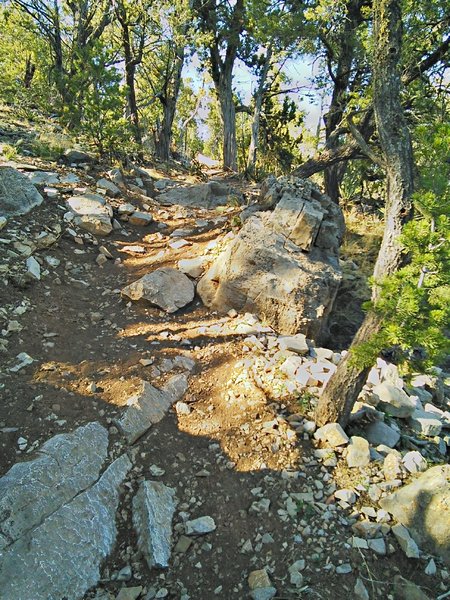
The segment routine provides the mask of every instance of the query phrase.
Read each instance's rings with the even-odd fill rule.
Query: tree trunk
[[[184,47],[176,47],[174,60],[175,62],[172,72],[168,75],[169,79],[164,86],[165,93],[160,99],[163,106],[163,117],[161,125],[157,132],[155,143],[155,152],[157,157],[163,161],[168,161],[170,157],[170,150],[172,141],[173,125],[181,83],[182,73],[184,62]]]
[[[271,62],[272,54],[272,48],[269,47],[266,54],[257,89],[254,98],[255,104],[251,129],[251,139],[248,152],[247,163],[247,169],[248,173],[252,173],[255,168],[257,154],[260,122],[262,107],[265,85]]]
[[[232,85],[231,72],[224,78],[226,82],[221,84],[218,92],[221,111],[221,115],[223,130],[223,167],[237,172],[237,153],[236,130],[236,114],[232,91]]]
[[[329,381],[319,401],[316,412],[316,420],[319,425],[323,425],[330,422],[339,422],[344,428],[348,422],[349,417],[355,401],[362,389],[365,383],[371,367],[362,369],[358,366],[352,363],[352,348],[367,340],[372,335],[379,331],[380,323],[379,319],[373,312],[369,312],[357,333],[348,354],[339,364],[338,369]]]
[[[372,295],[375,306],[379,296],[377,281],[394,272],[401,267],[405,259],[398,238],[405,224],[412,216],[411,196],[413,191],[413,157],[410,136],[400,100],[400,82],[399,64],[401,49],[401,17],[400,0],[374,0],[374,53],[373,66],[375,118],[386,170],[387,194],[384,235],[374,271],[375,282]],[[352,366],[350,352],[330,380],[320,399],[316,414],[317,422],[321,425],[335,420],[345,427],[352,408],[365,382],[369,369],[363,369]],[[368,340],[383,325],[372,311],[367,316],[355,338],[354,346]]]

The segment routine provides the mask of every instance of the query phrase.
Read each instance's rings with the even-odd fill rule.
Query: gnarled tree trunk
[[[413,156],[410,136],[400,100],[401,79],[399,65],[401,50],[401,15],[400,0],[374,0],[374,53],[373,66],[375,119],[383,155],[386,178],[387,198],[386,202],[384,235],[374,271],[375,283],[372,294],[375,305],[379,296],[379,289],[375,282],[396,271],[403,263],[405,258],[398,238],[404,225],[412,216],[411,196],[413,191]],[[346,426],[352,408],[365,382],[369,369],[360,369],[351,362],[351,350],[330,380],[320,399],[316,414],[316,419],[320,425],[333,421],[339,422],[342,426]],[[353,346],[369,339],[371,335],[378,331],[382,323],[373,310],[367,316],[356,336]]]

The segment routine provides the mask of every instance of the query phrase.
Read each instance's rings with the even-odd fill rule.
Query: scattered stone
[[[439,435],[442,429],[442,423],[435,413],[428,412],[420,410],[415,410],[410,418],[408,422],[412,429],[428,437],[433,437]]]
[[[130,215],[136,212],[136,207],[132,204],[130,203],[120,204],[117,210],[119,215]]]
[[[209,259],[204,256],[200,256],[193,258],[189,259],[185,259],[178,261],[178,269],[183,273],[190,276],[190,277],[197,278],[201,276],[204,270],[205,265]]]
[[[428,466],[426,459],[417,451],[409,451],[403,458],[402,462],[406,470],[411,473],[415,473],[422,472],[427,470]]]
[[[370,600],[370,597],[368,592],[364,584],[360,578],[358,578],[355,585],[354,590],[355,597],[359,600]]]
[[[122,289],[122,295],[133,300],[145,299],[161,308],[167,312],[172,313],[193,301],[195,290],[193,283],[187,276],[175,269],[171,268],[161,268],[145,275],[140,279]]]
[[[122,588],[119,593],[116,597],[116,600],[137,600],[141,594],[143,590],[142,586],[135,586],[137,587]]]
[[[7,222],[7,221],[6,217],[2,216],[0,216],[0,231],[6,226]]]
[[[172,523],[173,515],[176,507],[175,496],[175,490],[157,481],[143,481],[140,486],[133,500],[133,524],[138,537],[138,545],[146,559],[150,568],[168,568],[171,550]]]
[[[248,580],[248,584],[251,591],[250,595],[253,600],[269,600],[276,595],[276,589],[272,585],[269,577],[265,568],[260,570],[252,571],[249,575]]]
[[[400,524],[397,524],[391,529],[397,540],[400,546],[408,558],[413,558],[417,559],[420,558],[420,552],[418,547],[416,543],[412,538],[407,528]]]
[[[26,214],[35,207],[40,205],[44,201],[41,195],[27,177],[18,171],[11,167],[5,166],[0,166],[0,217],[6,217],[22,215]]]
[[[120,190],[117,185],[110,181],[104,178],[101,179],[96,182],[97,189],[98,188],[105,190],[108,196],[112,197],[116,197],[120,194]]]
[[[278,344],[282,350],[288,350],[296,353],[302,355],[309,353],[309,347],[306,341],[306,336],[302,334],[297,334],[293,336],[282,336],[278,338]]]
[[[402,472],[402,460],[397,454],[393,453],[386,454],[383,464],[383,470],[384,476],[387,481],[392,480],[398,479]]]
[[[99,214],[97,215],[83,215],[75,217],[74,222],[76,225],[94,235],[105,236],[109,234],[113,229],[112,225],[111,220],[108,216]]]
[[[193,543],[192,539],[184,535],[181,535],[174,549],[175,554],[176,553],[182,553],[182,554],[186,553],[192,544]]]
[[[427,565],[427,566],[425,569],[425,574],[429,576],[435,576],[437,571],[436,564],[433,558],[432,558]]]
[[[113,216],[112,208],[106,203],[104,198],[98,194],[88,193],[70,197],[67,202],[69,209],[73,214],[81,216],[84,215],[103,215],[109,217]]]
[[[373,446],[384,445],[393,448],[396,446],[400,439],[400,433],[382,421],[377,421],[369,424],[365,429],[364,435]]]
[[[316,430],[314,434],[314,438],[321,441],[325,441],[329,443],[332,448],[348,444],[349,439],[342,427],[337,423],[329,423],[324,426]]]
[[[372,550],[377,554],[381,556],[385,556],[387,553],[386,544],[384,539],[382,538],[377,538],[373,539],[369,539],[368,542],[368,547]]]
[[[305,567],[305,561],[301,559],[295,562],[290,566],[288,570],[290,578],[290,583],[298,587],[302,587],[304,580],[304,578],[301,572]]]
[[[140,437],[154,424],[159,422],[164,417],[171,406],[183,396],[187,388],[187,377],[183,374],[173,376],[160,390],[154,387],[146,381],[142,381],[140,391],[128,399],[127,406],[123,415],[116,423],[119,428],[127,439],[129,443],[133,443]]]
[[[430,600],[428,596],[421,590],[421,588],[414,583],[404,578],[397,574],[394,578],[394,591],[396,600]]]
[[[352,568],[350,564],[346,563],[345,564],[339,565],[336,568],[336,573],[339,574],[348,574],[352,572]]]
[[[204,516],[196,519],[187,521],[185,524],[185,532],[187,536],[205,535],[212,532],[216,530],[216,525],[214,519],[209,516]]]
[[[361,468],[367,466],[370,462],[370,451],[369,444],[366,439],[357,436],[353,436],[350,438],[350,442],[347,448],[347,454],[346,459],[347,465],[351,468]]]
[[[416,542],[422,547],[429,548],[432,552],[440,555],[446,561],[450,562],[450,529],[448,525],[450,521],[450,465],[434,466],[424,472],[411,483],[403,487],[386,497],[380,500],[381,507],[393,515],[397,520],[408,528]]]
[[[15,373],[26,367],[34,362],[33,358],[23,351],[22,353],[20,353],[15,357],[20,361],[14,366],[9,368],[9,371]]]
[[[133,225],[142,226],[146,226],[153,222],[153,217],[150,213],[146,213],[138,211],[134,212],[129,217],[128,222]]]
[[[41,269],[40,265],[36,259],[32,256],[31,256],[26,260],[27,270],[27,274],[32,278],[36,280],[40,280],[41,278]]]
[[[336,499],[345,502],[350,505],[354,504],[356,501],[356,495],[353,490],[347,489],[342,489],[335,492],[334,495]]]
[[[404,391],[389,383],[384,382],[374,387],[373,392],[375,394],[381,399],[377,407],[392,416],[400,418],[407,418],[411,416],[416,408],[414,403],[408,395]]]

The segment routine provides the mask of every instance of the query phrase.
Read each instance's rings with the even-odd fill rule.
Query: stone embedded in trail
[[[81,492],[69,502],[61,506],[33,529],[5,549],[0,564],[0,597],[18,600],[47,600],[51,598],[65,598],[69,600],[80,600],[88,589],[97,583],[100,578],[100,567],[102,562],[110,553],[116,540],[117,532],[115,520],[119,499],[119,488],[131,466],[129,459],[125,454],[112,463],[94,485]]]
[[[263,315],[268,324],[281,334],[290,335],[300,332],[315,340],[326,333],[326,322],[334,301],[341,279],[338,257],[339,244],[344,230],[343,218],[340,209],[325,196],[321,195],[315,187],[297,179],[280,178],[281,191],[279,195],[279,203],[274,214],[261,213],[249,219],[237,235],[228,244],[200,281],[197,289],[205,305],[226,314],[231,309]],[[317,216],[313,232],[303,219],[307,206],[317,206],[321,207],[321,217]],[[299,241],[304,230],[306,237],[301,247],[294,242]],[[330,234],[335,228],[337,233]]]
[[[446,562],[450,564],[450,465],[431,467],[411,483],[401,488],[390,495],[380,500],[381,507],[391,513],[399,522],[407,527],[415,541],[423,548],[429,548],[431,552],[439,554]]]
[[[204,271],[205,265],[208,261],[208,257],[204,256],[201,256],[190,259],[183,259],[178,262],[178,268],[181,272],[194,278],[200,277]]]
[[[168,568],[171,551],[172,521],[176,506],[175,497],[175,490],[157,481],[143,481],[140,486],[133,500],[133,522],[138,538],[138,544],[150,568]]]
[[[215,181],[209,181],[208,183],[204,183],[173,188],[160,194],[157,201],[164,205],[178,205],[187,207],[202,208],[214,208],[220,206],[227,205],[232,197],[240,203],[242,199],[242,195],[227,184]],[[160,182],[156,182],[155,186],[158,190]]]
[[[404,391],[389,383],[385,382],[378,385],[373,389],[373,393],[381,399],[377,407],[392,416],[400,418],[407,418],[412,415],[416,408],[415,404],[411,398]]]
[[[424,593],[421,588],[414,583],[406,579],[399,575],[394,576],[394,588],[395,598],[399,600],[430,600],[429,596]]]
[[[12,543],[28,532],[31,531],[64,504],[72,500],[79,492],[95,482],[99,475],[102,466],[107,457],[108,439],[107,430],[98,423],[90,423],[70,433],[57,435],[43,444],[36,459],[16,464],[0,479],[0,515],[2,519],[0,526],[0,550]]]
[[[183,396],[187,389],[187,377],[183,374],[173,376],[161,390],[154,387],[146,381],[142,381],[141,390],[135,395],[129,398],[127,404],[128,405],[122,417],[117,421],[117,425],[126,437],[129,443],[133,443],[140,437],[154,424],[162,420],[171,406]]]
[[[335,447],[348,444],[349,439],[342,427],[337,423],[329,423],[316,430],[314,434],[314,438],[318,440],[328,442],[330,446]]]
[[[137,300],[144,299],[161,308],[168,313],[172,313],[192,302],[195,294],[195,287],[191,280],[185,275],[176,269],[170,268],[161,268],[145,275],[140,279],[122,289],[122,295],[136,301]]]
[[[350,440],[350,444],[348,446],[346,459],[347,463],[350,468],[365,467],[370,463],[370,451],[369,444],[366,439],[356,436],[352,436]]]
[[[113,216],[112,208],[108,205],[103,197],[98,194],[88,192],[84,194],[70,197],[67,202],[70,211],[76,215],[105,215],[109,217]]]
[[[205,516],[194,519],[195,520],[190,520],[185,523],[185,532],[187,536],[205,535],[212,532],[216,530],[216,525],[214,519],[209,516]]]
[[[6,217],[23,215],[27,213],[35,207],[40,205],[44,200],[41,195],[27,177],[12,167],[4,166],[0,166],[0,216]]]
[[[259,569],[261,570],[252,571],[249,575],[248,580],[248,584],[251,591],[249,596],[254,600],[269,600],[276,595],[276,588],[274,588],[267,573],[266,569]]]
[[[150,213],[146,213],[138,211],[131,213],[128,219],[128,222],[133,225],[143,226],[147,226],[153,222],[153,217]]]
[[[112,232],[113,227],[111,221],[111,220],[108,216],[100,214],[94,214],[90,215],[84,215],[76,216],[74,220],[75,224],[85,230],[94,235],[105,236]]]
[[[407,528],[401,524],[397,524],[392,527],[392,532],[395,536],[400,546],[408,558],[420,558],[420,552],[418,547],[416,543],[411,536]]]
[[[108,196],[112,197],[116,197],[120,194],[120,190],[115,183],[105,178],[101,178],[103,179],[98,180],[96,184],[97,188],[105,190]]]
[[[401,436],[397,431],[382,421],[377,421],[369,424],[365,429],[364,436],[373,446],[383,445],[394,448],[399,441]]]

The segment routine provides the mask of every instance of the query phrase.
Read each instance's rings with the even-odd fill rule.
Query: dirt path
[[[143,303],[126,303],[120,296],[120,289],[150,270],[163,266],[176,266],[178,260],[206,252],[213,257],[230,228],[234,208],[225,212],[163,207],[154,209],[155,222],[145,228],[124,223],[122,229],[99,241],[112,255],[101,267],[96,262],[99,252],[90,235],[78,240],[68,233],[37,255],[61,261],[41,280],[24,287],[11,284],[0,288],[5,327],[17,320],[20,330],[9,332],[7,349],[2,354],[0,437],[0,476],[15,463],[28,458],[50,436],[96,420],[109,429],[114,454],[127,447],[113,422],[121,413],[123,404],[144,379],[159,388],[172,374],[186,370],[186,364],[175,357],[193,358],[188,391],[181,405],[128,449],[136,463],[124,490],[118,517],[119,539],[114,553],[103,567],[101,585],[85,598],[114,599],[122,587],[142,586],[141,598],[239,599],[248,597],[248,575],[253,570],[267,568],[279,600],[306,597],[327,599],[353,597],[356,580],[360,577],[372,598],[390,598],[393,577],[399,572],[409,579],[418,579],[416,564],[399,553],[361,552],[350,544],[356,517],[331,502],[335,486],[332,467],[326,467],[315,457],[310,438],[289,426],[301,408],[295,398],[289,403],[271,400],[236,377],[236,363],[248,356],[247,336],[264,336],[264,328],[247,316],[223,317],[209,313],[199,299],[171,316]],[[179,502],[174,523],[174,551],[168,571],[149,570],[136,548],[130,508],[133,494],[141,480],[157,478],[175,490]],[[64,205],[60,198],[50,200],[27,216],[11,220],[2,234],[2,252],[13,251],[13,243],[63,224]],[[212,534],[187,542],[183,535],[185,519],[208,515],[214,518],[217,528]],[[189,244],[178,250],[169,247],[176,229],[182,229]],[[8,370],[25,351],[34,362],[15,373]],[[245,325],[232,334],[227,326],[234,321]],[[438,591],[437,581],[431,579],[420,584]]]

